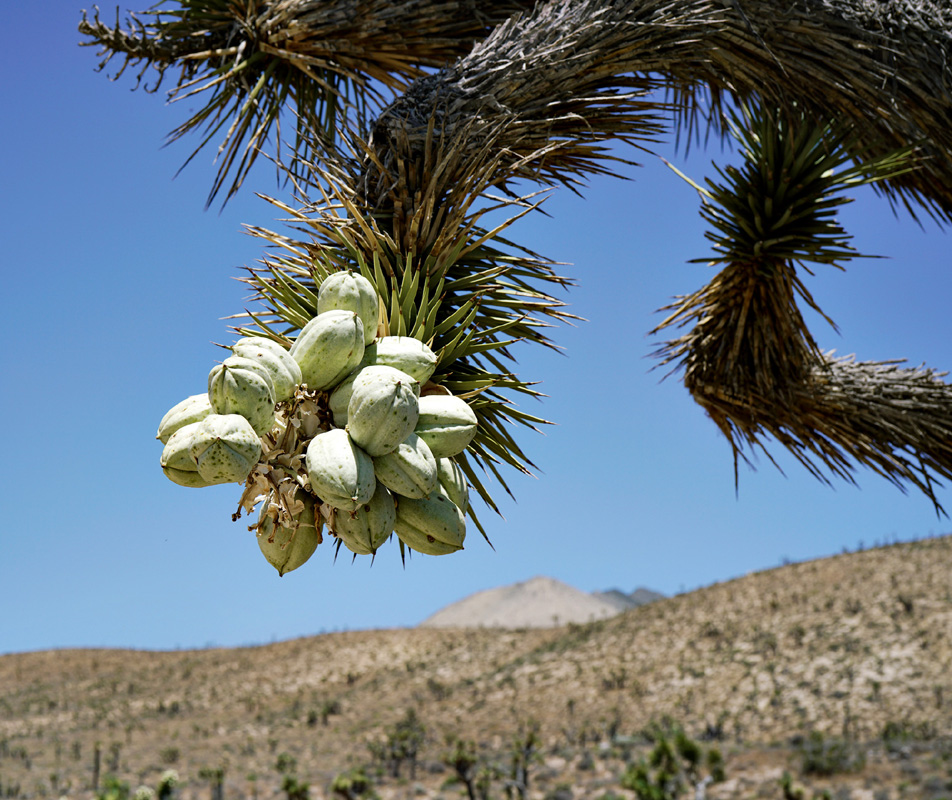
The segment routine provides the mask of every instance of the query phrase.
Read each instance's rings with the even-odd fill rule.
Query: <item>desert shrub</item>
[[[395,778],[399,777],[403,762],[409,763],[410,777],[414,779],[419,750],[425,741],[426,733],[425,727],[418,717],[414,709],[410,708],[400,720],[386,732],[385,742],[372,743],[368,745],[375,760],[379,760],[385,764],[390,775]]]
[[[370,800],[377,797],[374,791],[372,781],[363,768],[355,768],[339,774],[334,779],[330,788],[331,792],[346,800],[357,800],[357,798],[366,798]]]
[[[285,774],[282,780],[281,788],[288,800],[309,800],[309,784],[298,780],[297,777],[291,774]]]
[[[679,725],[666,720],[659,724],[653,724],[642,732],[655,744],[648,757],[629,765],[620,781],[622,788],[634,791],[638,800],[676,800],[689,788],[712,782],[719,782],[725,779],[723,757],[716,747],[706,752],[700,744],[689,737]]]
[[[108,774],[103,779],[102,786],[97,792],[96,796],[97,800],[129,800],[130,796],[130,786],[128,782],[121,780],[114,775]]]
[[[284,775],[292,773],[296,771],[297,763],[297,759],[292,755],[286,752],[283,752],[278,755],[275,767],[276,771]]]
[[[211,796],[212,800],[222,800],[223,796],[223,792],[225,768],[222,764],[216,767],[203,767],[199,770],[198,774],[200,778],[209,782],[211,789]]]
[[[161,775],[158,782],[155,793],[158,800],[170,800],[174,794],[175,790],[179,783],[179,778],[178,773],[174,770],[165,770]]]
[[[784,771],[780,780],[780,785],[783,800],[805,800],[805,790],[802,786],[794,784],[793,779],[789,772]]]
[[[892,754],[901,753],[910,743],[932,740],[938,735],[934,724],[926,722],[913,723],[908,721],[889,721],[884,726],[881,735],[886,751]]]
[[[865,766],[865,756],[855,743],[839,737],[825,736],[820,731],[812,731],[799,747],[803,773],[818,776],[829,776],[856,771]]]
[[[510,776],[505,790],[508,800],[517,797],[523,800],[528,796],[530,773],[531,766],[541,759],[539,751],[541,740],[539,736],[539,724],[531,719],[527,724],[520,726],[520,731],[513,739],[510,750]]]
[[[4,781],[1,775],[0,777],[0,798],[19,798],[21,793],[21,786],[19,782]]]
[[[310,709],[307,714],[306,719],[306,723],[308,727],[315,727],[319,721],[321,725],[327,727],[330,716],[341,714],[341,706],[339,701],[335,700],[324,700],[317,709]]]
[[[545,800],[573,800],[574,794],[570,784],[566,783],[560,783],[553,789],[546,793]]]

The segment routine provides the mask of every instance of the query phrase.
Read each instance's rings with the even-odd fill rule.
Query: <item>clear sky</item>
[[[884,542],[940,534],[952,529],[923,496],[904,493],[867,470],[858,471],[857,484],[822,485],[778,449],[784,476],[764,460],[755,472],[742,467],[736,495],[729,446],[675,377],[664,381],[649,355],[658,342],[645,335],[661,318],[654,310],[710,280],[712,269],[686,261],[707,255],[695,192],[652,156],[627,173],[632,181],[592,180],[582,200],[564,189],[553,192],[545,210],[510,229],[511,238],[560,262],[579,284],[564,297],[586,322],[552,332],[565,355],[518,348],[520,374],[538,381],[549,397],[528,409],[558,423],[541,434],[521,433],[524,448],[540,468],[537,478],[511,477],[516,501],[499,496],[505,520],[482,510],[495,550],[472,529],[463,552],[439,558],[416,556],[401,567],[395,542],[354,563],[322,546],[306,566],[282,578],[265,562],[244,522],[232,523],[239,486],[184,489],[162,477],[155,431],[164,411],[186,396],[204,391],[208,372],[222,352],[211,343],[234,341],[223,317],[243,310],[246,292],[233,278],[263,255],[261,242],[241,232],[243,222],[283,230],[277,211],[253,192],[280,194],[272,169],[258,169],[223,212],[202,210],[213,176],[210,150],[173,179],[194,140],[162,148],[165,134],[186,117],[187,105],[165,106],[164,96],[131,91],[131,75],[113,83],[95,70],[95,50],[77,47],[80,6],[65,0],[10,5],[0,32],[4,124],[0,126],[5,344],[2,349],[5,512],[0,523],[0,652],[91,646],[166,648],[259,643],[327,631],[414,625],[440,607],[480,590],[547,574],[586,591],[644,586],[671,594],[777,565]],[[820,268],[807,285],[841,331],[839,335],[811,317],[820,346],[867,360],[901,358],[943,369],[952,368],[949,235],[931,221],[920,226],[866,190],[840,216],[861,251],[889,258],[853,261],[845,272]],[[699,180],[719,153],[694,150],[684,159],[665,144],[658,149]],[[952,492],[943,487],[938,498],[952,510]]]

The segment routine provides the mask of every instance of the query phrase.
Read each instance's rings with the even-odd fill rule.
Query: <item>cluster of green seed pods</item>
[[[468,404],[432,381],[439,359],[426,343],[405,336],[378,336],[380,306],[374,286],[359,273],[337,272],[323,281],[318,292],[317,313],[301,330],[289,348],[263,335],[242,338],[231,347],[232,355],[210,370],[207,393],[186,398],[162,417],[157,438],[165,445],[159,462],[168,479],[182,486],[201,487],[224,483],[245,483],[238,514],[260,505],[254,530],[262,553],[281,575],[304,564],[323,540],[324,526],[339,544],[357,555],[373,554],[395,533],[403,547],[428,555],[448,554],[463,549],[469,500],[466,476],[455,458],[464,452],[475,436],[479,420]]]

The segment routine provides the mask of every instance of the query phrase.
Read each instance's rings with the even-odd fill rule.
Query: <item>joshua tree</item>
[[[112,26],[84,14],[79,30],[122,70],[131,66],[153,91],[176,69],[172,96],[205,98],[205,105],[170,136],[201,130],[200,147],[220,140],[221,163],[208,200],[237,191],[253,160],[269,143],[296,189],[297,203],[272,201],[297,221],[292,235],[252,229],[264,242],[278,247],[245,277],[262,306],[239,331],[266,335],[286,345],[316,312],[315,288],[332,271],[357,269],[373,282],[382,304],[382,330],[430,342],[439,359],[434,383],[468,400],[478,419],[477,435],[459,463],[490,509],[496,507],[474,466],[505,482],[501,464],[526,472],[533,466],[513,430],[544,423],[513,406],[510,398],[537,392],[509,369],[513,343],[522,340],[553,348],[548,326],[569,316],[552,292],[570,281],[554,272],[554,264],[502,237],[509,225],[539,204],[532,187],[577,186],[589,175],[613,173],[607,142],[618,141],[645,149],[663,132],[690,138],[699,128],[740,141],[745,163],[699,189],[720,272],[706,288],[677,302],[663,326],[689,325],[691,329],[658,348],[662,361],[683,369],[685,385],[731,442],[736,462],[772,440],[787,448],[820,480],[851,479],[858,465],[868,466],[899,486],[921,489],[940,511],[934,482],[952,477],[952,389],[931,369],[835,358],[818,350],[797,305],[817,307],[802,278],[809,262],[837,266],[858,255],[832,214],[850,188],[865,181],[912,214],[952,219],[952,10],[931,0],[554,0],[498,0],[453,4],[421,0],[180,0]],[[294,152],[281,155],[277,133],[281,118],[294,119]],[[488,208],[509,207],[510,221],[490,230],[480,224]]]

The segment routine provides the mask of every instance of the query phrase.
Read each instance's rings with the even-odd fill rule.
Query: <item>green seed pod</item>
[[[475,414],[466,402],[452,395],[432,394],[419,398],[419,418],[414,432],[428,444],[435,458],[439,458],[455,456],[464,451],[475,436],[478,422]]]
[[[302,380],[311,390],[324,391],[333,388],[358,366],[364,354],[364,338],[363,323],[355,312],[343,310],[331,310],[318,315],[306,324],[290,349],[290,354],[299,365],[302,373]]]
[[[400,539],[410,548],[424,554],[437,555],[448,554],[462,549],[465,536],[465,522],[462,513],[452,501],[438,490],[424,499],[398,498],[397,517],[394,530]]]
[[[163,450],[160,459],[160,463],[163,468],[167,467],[172,469],[197,472],[197,464],[192,460],[189,450],[191,442],[200,426],[200,420],[181,427],[171,435]]]
[[[378,326],[379,306],[378,296],[373,285],[360,274],[348,271],[342,271],[331,274],[322,282],[318,292],[317,311],[319,315],[329,310],[344,310],[354,312],[362,320],[364,343],[369,345],[375,338]]]
[[[412,433],[417,423],[419,408],[419,382],[398,370],[383,366],[369,366],[359,371],[353,382],[353,390],[348,406],[347,429],[354,442],[370,455],[374,457],[391,452]]]
[[[270,564],[278,570],[280,576],[303,565],[315,552],[320,540],[320,517],[316,515],[314,497],[299,488],[294,498],[304,501],[304,508],[294,519],[290,526],[276,524],[274,517],[268,513],[271,497],[263,504],[259,517],[257,539],[260,550]]]
[[[166,443],[160,458],[160,464],[165,475],[176,484],[192,488],[199,488],[214,485],[199,474],[197,464],[190,456],[190,446],[195,435],[200,427],[201,421],[197,421],[183,426],[174,432]]]
[[[253,336],[242,338],[232,346],[232,351],[236,356],[260,363],[268,373],[273,383],[276,403],[289,399],[298,385],[303,381],[300,366],[280,344],[264,337]]]
[[[337,511],[334,516],[334,531],[348,549],[359,555],[374,554],[393,532],[396,519],[396,507],[394,497],[382,483],[378,482],[371,500],[351,514],[345,511]]]
[[[212,414],[200,422],[189,444],[190,457],[197,465],[199,474],[205,479],[213,483],[244,482],[261,457],[262,451],[261,441],[248,420],[239,414]]]
[[[377,480],[399,495],[411,498],[425,498],[438,487],[437,463],[425,442],[416,435],[411,433],[404,442],[400,443],[396,449],[390,453],[374,458],[374,467]]]
[[[343,428],[347,425],[348,419],[348,407],[353,391],[353,387],[354,381],[362,368],[357,368],[346,376],[343,381],[336,386],[330,394],[328,400],[328,406],[332,413],[334,424],[338,427]]]
[[[166,467],[162,467],[163,473],[173,482],[181,486],[189,488],[204,488],[215,484],[207,481],[196,471],[188,471]]]
[[[437,462],[438,481],[444,494],[451,499],[463,514],[467,513],[469,493],[467,480],[465,474],[459,464],[453,458],[441,458]]]
[[[190,396],[176,405],[166,413],[160,422],[157,434],[157,438],[164,444],[168,442],[170,437],[179,429],[184,426],[199,421],[213,411],[206,392],[201,394]]]
[[[321,500],[336,509],[353,511],[370,500],[373,495],[376,484],[371,457],[356,445],[345,430],[336,429],[317,434],[308,445],[305,458],[305,463],[312,490]]]
[[[220,415],[239,414],[249,421],[258,436],[264,436],[275,423],[275,402],[274,385],[267,370],[257,361],[233,356],[212,368],[208,381],[208,396],[214,413]]]
[[[410,375],[424,385],[434,373],[437,366],[437,357],[429,347],[421,341],[407,336],[388,336],[381,338],[375,343],[367,347],[362,363],[366,365],[374,364],[393,367]]]

